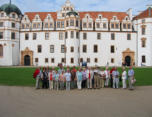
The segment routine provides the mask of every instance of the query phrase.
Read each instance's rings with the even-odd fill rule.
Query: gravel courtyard
[[[136,90],[132,91],[120,89],[115,89],[115,90],[110,88],[97,90],[83,90],[81,91],[75,90],[67,92],[68,91],[58,91],[40,90],[36,90],[32,87],[18,87],[0,86],[0,117],[152,117],[152,86],[144,87],[136,87]]]

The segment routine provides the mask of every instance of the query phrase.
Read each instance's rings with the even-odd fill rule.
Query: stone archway
[[[22,66],[27,65],[32,66],[33,64],[33,51],[31,51],[28,47],[23,51],[21,51],[21,64]],[[31,60],[28,60],[29,59]],[[26,61],[25,62],[25,60],[26,60]],[[29,62],[29,63],[28,64],[28,62]],[[26,63],[26,64],[25,65],[25,63]]]
[[[127,49],[123,52],[122,53],[122,57],[123,55],[122,59],[123,63],[124,63],[128,66],[135,65],[135,52],[130,50],[129,48]],[[129,61],[129,59],[130,59],[130,60]]]

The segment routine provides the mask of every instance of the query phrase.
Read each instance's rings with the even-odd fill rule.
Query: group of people
[[[84,68],[80,68],[77,70],[74,66],[70,71],[70,68],[68,66],[66,70],[61,67],[57,70],[56,70],[53,68],[50,69],[49,67],[45,68],[42,68],[44,69],[38,68],[36,69],[33,75],[34,78],[36,78],[36,89],[39,89],[40,87],[40,83],[42,80],[42,87],[43,89],[58,90],[62,90],[66,89],[67,90],[74,89],[78,88],[80,90],[83,88],[94,89],[92,88],[96,89],[105,88],[103,87],[119,88],[120,86],[120,81],[122,81],[122,88],[125,89],[127,88],[127,81],[128,79],[129,89],[132,90],[134,89],[133,85],[135,81],[134,76],[134,71],[131,66],[128,71],[128,73],[124,66],[122,69],[122,73],[120,75],[120,73],[117,68],[118,67],[115,67],[110,70],[109,70],[107,66],[106,69],[102,68],[101,69],[97,67],[95,68],[86,67]]]

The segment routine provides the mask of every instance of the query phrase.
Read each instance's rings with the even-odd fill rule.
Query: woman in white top
[[[110,74],[110,70],[109,72],[108,67],[106,67],[105,74],[106,82],[105,80],[105,85],[107,88],[109,84]]]
[[[122,75],[122,79],[123,83],[122,81],[123,87],[123,89],[126,89],[127,87],[126,81],[127,79],[127,73],[124,67],[123,69]]]

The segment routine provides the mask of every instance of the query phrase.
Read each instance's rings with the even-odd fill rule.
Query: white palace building
[[[18,7],[10,3],[9,4],[5,4],[0,7],[0,66],[16,66],[20,65],[24,66],[56,66],[61,63],[66,66],[79,66],[83,62],[87,62],[87,66],[121,66],[122,64],[138,66],[152,66],[152,8],[148,7],[147,9],[136,16],[132,16],[132,8],[125,12],[87,11],[89,12],[76,11],[74,7],[69,0],[67,0],[60,10],[56,12],[25,12],[23,16]]]

